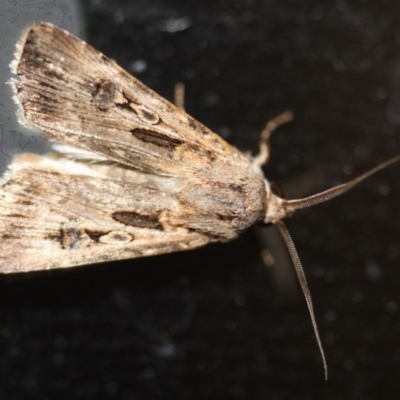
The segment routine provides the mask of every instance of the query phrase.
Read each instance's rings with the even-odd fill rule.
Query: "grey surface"
[[[0,0],[0,7],[0,92],[0,174],[10,162],[13,155],[24,151],[39,152],[45,151],[48,145],[41,140],[39,136],[17,122],[16,117],[16,104],[11,100],[12,92],[10,86],[6,83],[11,77],[9,65],[13,58],[16,44],[23,30],[28,25],[40,21],[52,22],[82,36],[84,32],[82,13],[81,7],[77,1],[71,1],[37,0],[33,1],[25,0]]]

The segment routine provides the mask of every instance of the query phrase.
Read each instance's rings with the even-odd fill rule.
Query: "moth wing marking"
[[[15,91],[15,98],[22,108],[22,121],[43,131],[47,138],[62,143],[87,149],[114,161],[150,172],[166,175],[179,173],[190,176],[194,169],[198,168],[198,164],[211,163],[216,160],[229,162],[234,154],[248,164],[247,159],[217,135],[134,78],[114,62],[86,43],[67,32],[48,23],[40,23],[27,28],[17,47],[16,59],[11,65],[12,71],[19,77],[11,81]]]
[[[5,175],[0,188],[0,272],[7,273],[59,268],[153,255],[197,248],[208,243],[211,239],[204,235],[182,229],[165,230],[162,223],[163,210],[153,204],[160,199],[156,183],[150,187],[135,183],[108,179],[106,174],[76,163],[66,163],[48,158],[30,154],[25,154],[16,158]],[[173,198],[163,193],[163,207],[167,210],[175,207]]]

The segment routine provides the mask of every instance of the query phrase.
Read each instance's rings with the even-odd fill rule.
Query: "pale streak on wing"
[[[114,161],[156,174],[189,177],[196,171],[201,171],[207,165],[235,163],[234,171],[240,169],[242,163],[245,171],[249,169],[247,159],[213,132],[142,84],[115,63],[86,43],[67,32],[50,24],[42,23],[27,28],[19,44],[15,60],[12,64],[12,70],[19,78],[12,81],[16,94],[16,98],[22,107],[22,118],[27,124],[43,130],[48,138],[58,142],[88,149]]]
[[[204,235],[179,229],[172,231],[164,231],[161,223],[163,210],[173,210],[176,206],[173,196],[167,193],[160,193],[156,184],[145,185],[119,180],[109,180],[96,171],[79,164],[65,163],[45,157],[28,154],[16,158],[3,179],[0,189],[0,273],[7,273],[69,267],[115,260],[147,256],[197,248],[208,243],[211,239]]]

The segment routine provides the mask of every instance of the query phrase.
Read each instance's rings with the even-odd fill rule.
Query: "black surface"
[[[258,245],[251,231],[229,244],[215,245],[196,251],[57,272],[0,278],[0,399],[14,399],[397,399],[399,391],[400,353],[399,335],[400,269],[399,165],[379,174],[341,198],[301,213],[288,224],[308,277],[329,367],[329,382],[323,381],[323,370],[304,300],[300,297],[291,303],[278,291],[260,259]],[[128,69],[136,59],[146,59],[148,69],[135,75],[164,96],[171,98],[174,82],[183,81],[186,86],[186,108],[190,114],[243,150],[256,149],[258,135],[265,121],[289,108],[296,113],[295,121],[278,131],[272,140],[273,156],[265,171],[270,180],[284,181],[311,168],[322,168],[330,186],[339,182],[347,171],[361,172],[399,152],[399,122],[400,10],[396,1],[171,1],[98,1],[87,4],[88,41]],[[167,21],[185,17],[189,28],[175,33],[163,31]]]

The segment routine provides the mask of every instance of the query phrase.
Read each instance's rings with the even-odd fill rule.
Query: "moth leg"
[[[184,103],[185,91],[185,87],[183,83],[179,82],[175,84],[174,91],[174,103],[176,107],[182,110],[185,110]]]
[[[259,154],[253,158],[253,163],[260,167],[264,165],[268,160],[270,155],[270,151],[269,140],[272,133],[275,130],[285,123],[290,122],[293,118],[292,112],[288,111],[279,115],[266,123],[266,124],[260,135],[260,147]]]

